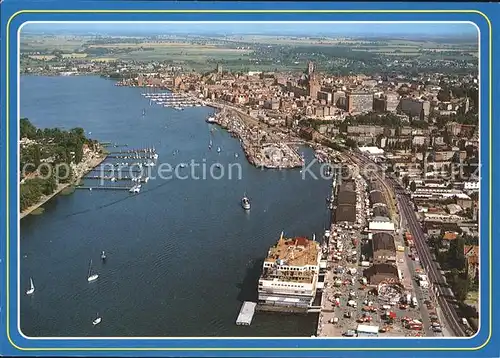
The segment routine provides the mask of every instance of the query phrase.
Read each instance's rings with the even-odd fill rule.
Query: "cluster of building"
[[[169,88],[176,91],[184,91],[210,100],[227,102],[245,109],[251,115],[275,125],[279,124],[292,126],[297,118],[304,117],[324,120],[341,121],[350,116],[371,112],[399,114],[402,119],[427,119],[430,115],[443,116],[468,112],[470,108],[470,99],[466,97],[440,101],[437,97],[442,88],[440,84],[442,76],[434,76],[411,78],[400,76],[371,76],[359,75],[336,77],[317,73],[314,62],[309,62],[306,70],[303,74],[281,73],[267,73],[252,71],[245,73],[235,73],[224,71],[220,64],[212,73],[203,74],[188,72],[183,73],[173,70],[148,73],[144,72],[137,77],[122,79],[121,84],[129,86],[148,86]],[[471,76],[453,80],[452,85],[468,84],[475,87],[478,79]]]

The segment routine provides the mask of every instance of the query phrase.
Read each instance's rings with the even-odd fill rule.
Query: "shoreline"
[[[304,160],[294,147],[293,148],[275,135],[263,129],[261,123],[256,119],[234,107],[229,107],[208,102],[204,102],[205,105],[221,110],[214,116],[213,123],[228,131],[234,137],[238,138],[246,158],[252,166],[268,169],[295,169],[304,166]],[[260,135],[261,139],[248,139],[253,135]],[[299,138],[289,135],[288,140],[298,140]],[[266,137],[266,142],[262,143],[262,137]],[[264,153],[268,148],[270,156]],[[254,144],[260,142],[260,144]]]
[[[101,164],[107,157],[104,153],[103,155],[92,158],[89,163],[80,175],[75,177],[74,180],[69,183],[59,184],[56,190],[52,194],[41,197],[40,201],[33,205],[28,208],[22,212],[19,213],[19,221],[30,214],[35,210],[41,207],[46,203],[59,194],[65,189],[72,186],[76,185],[85,175],[93,169]]]

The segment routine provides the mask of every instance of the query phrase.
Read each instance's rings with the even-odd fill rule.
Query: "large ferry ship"
[[[307,311],[308,307],[312,307],[316,294],[319,272],[319,265],[321,257],[321,251],[319,243],[306,237],[286,238],[281,232],[281,236],[275,246],[271,247],[264,261],[262,273],[259,280],[258,293],[259,307],[264,310],[267,309],[279,311],[288,311],[286,309],[301,310]]]

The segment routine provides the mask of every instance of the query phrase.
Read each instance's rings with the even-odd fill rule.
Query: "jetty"
[[[154,153],[157,151],[153,148],[134,148],[136,149],[132,149],[122,150],[118,151],[108,152],[108,154],[117,154],[136,153]]]
[[[237,325],[244,325],[248,326],[251,324],[255,311],[257,305],[255,302],[245,301],[242,306],[241,308],[238,316],[236,322]]]
[[[84,185],[86,186],[77,186],[76,189],[96,190],[129,190],[133,188],[130,186],[90,186]]]
[[[121,147],[126,147],[129,145],[125,144],[119,144],[108,142],[100,142],[99,144],[103,147],[116,147],[114,148]]]
[[[135,176],[123,176],[119,175],[115,177],[115,176],[94,175],[88,175],[82,179],[97,180],[122,181],[124,180],[127,181],[138,181],[143,183],[147,183],[149,181],[149,177]]]
[[[147,170],[145,169],[149,167],[143,168],[123,167],[117,167],[111,168],[99,167],[91,170],[91,172],[100,171],[98,172],[107,173],[113,173],[118,172],[118,173],[122,171],[132,173],[140,173]]]
[[[154,154],[140,155],[132,153],[126,153],[128,154],[123,153],[125,154],[110,154],[109,153],[108,158],[113,159],[155,159],[155,158]]]

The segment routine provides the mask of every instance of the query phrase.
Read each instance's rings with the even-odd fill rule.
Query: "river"
[[[27,76],[21,78],[21,117],[27,117],[38,127],[85,128],[91,138],[125,144],[131,147],[154,146],[159,154],[158,162],[175,164],[193,159],[197,162],[221,163],[225,169],[231,163],[241,163],[242,177],[200,180],[154,179],[145,184],[139,196],[123,191],[76,190],[72,195],[57,197],[44,205],[44,215],[27,217],[21,221],[21,330],[27,336],[308,336],[315,333],[317,317],[257,313],[250,327],[235,326],[242,300],[254,299],[261,262],[282,231],[289,236],[321,234],[328,221],[325,199],[329,192],[330,182],[308,176],[304,180],[299,170],[260,170],[247,163],[237,140],[219,128],[211,134],[206,118],[214,110],[204,107],[194,107],[179,111],[149,104],[138,88],[115,87],[113,81],[97,77],[47,77]],[[246,191],[251,200],[252,210],[247,213],[241,208],[240,199]],[[99,279],[91,284],[86,279],[90,258]],[[37,289],[32,296],[25,295],[31,276]],[[223,151],[208,150],[209,137]],[[103,322],[94,328],[92,321],[99,312]],[[306,161],[313,160],[313,151],[305,148]],[[104,264],[99,257],[103,249],[108,257]]]

